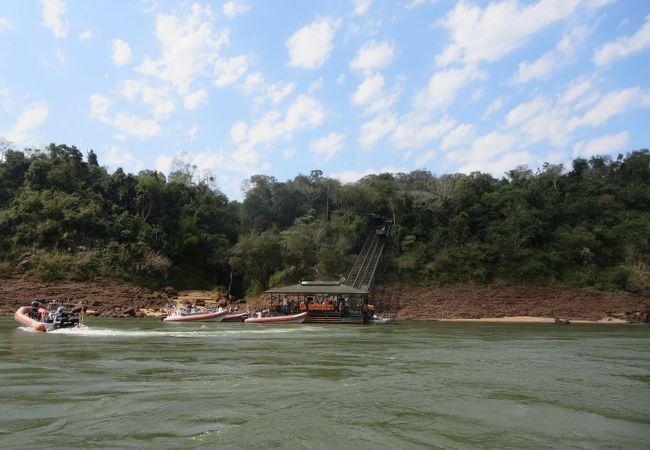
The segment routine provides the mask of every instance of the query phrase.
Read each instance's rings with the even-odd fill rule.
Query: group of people
[[[333,298],[328,296],[323,299],[322,302],[316,302],[313,296],[306,296],[300,303],[293,300],[289,300],[285,295],[279,303],[272,299],[268,313],[272,315],[284,315],[295,314],[317,308],[310,308],[310,305],[320,304],[331,306],[330,310],[342,313],[347,310],[349,306],[345,298],[341,297]]]
[[[63,318],[67,315],[64,310],[64,306],[58,306],[57,309],[46,314],[41,312],[41,303],[36,300],[31,303],[31,309],[28,314],[29,317],[35,320],[45,320],[51,322],[61,322]]]

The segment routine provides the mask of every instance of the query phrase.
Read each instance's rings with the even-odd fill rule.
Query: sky
[[[119,167],[132,174],[147,169],[168,173],[175,159],[197,166],[197,177],[212,173],[217,187],[231,199],[242,199],[242,182],[255,174],[271,175],[281,182],[318,169],[326,176],[350,183],[370,173],[428,171],[438,175],[479,171],[499,177],[521,164],[535,170],[546,163],[570,165],[573,158],[617,154],[650,147],[650,1],[644,0],[460,0],[343,0],[315,1],[277,0],[192,1],[140,0],[0,0],[0,137],[17,149],[42,147],[52,143],[74,145],[84,153],[92,149],[111,173]]]

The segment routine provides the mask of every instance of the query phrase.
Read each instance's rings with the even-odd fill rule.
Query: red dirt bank
[[[503,287],[414,287],[388,286],[375,289],[373,301],[380,310],[396,313],[397,318],[405,320],[470,319],[526,316],[595,321],[611,318],[623,319],[629,322],[650,322],[650,298],[645,295],[635,295],[628,293],[595,292],[576,288],[564,287],[509,286]]]
[[[35,300],[58,300],[63,302],[84,305],[99,316],[109,317],[142,316],[141,309],[159,309],[164,307],[169,301],[166,294],[134,286],[130,284],[114,280],[101,279],[90,282],[61,281],[53,282],[45,282],[33,279],[15,278],[0,278],[0,315],[13,314],[18,307],[28,305]]]
[[[571,320],[598,320],[610,318],[624,319],[630,322],[650,322],[650,298],[646,295],[635,295],[627,293],[603,293],[565,287],[534,287],[530,286],[514,287],[411,287],[393,285],[376,287],[372,300],[380,312],[389,312],[404,320],[470,319],[521,316],[554,317]],[[144,309],[159,311],[175,296],[138,287],[119,281],[102,279],[91,282],[75,282],[71,281],[45,282],[32,279],[14,278],[0,278],[0,314],[6,315],[13,314],[18,307],[28,305],[32,300],[56,299],[72,303],[82,303],[102,317],[142,316]],[[264,301],[259,298],[258,305]]]

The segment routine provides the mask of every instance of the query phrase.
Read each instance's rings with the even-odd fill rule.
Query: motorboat
[[[301,323],[307,318],[308,312],[307,311],[297,314],[288,315],[266,316],[256,316],[250,317],[244,320],[245,323],[264,323],[268,324],[275,323]]]
[[[381,315],[373,314],[368,320],[369,323],[380,324],[395,324],[396,322],[395,318],[391,316],[387,315]]]
[[[215,310],[206,310],[200,311],[193,308],[178,308],[174,307],[169,315],[161,317],[163,323],[173,323],[196,322],[204,322],[208,321],[215,322],[219,322],[223,320],[229,311],[225,309]]]
[[[240,313],[229,313],[224,317],[222,321],[225,322],[243,322],[247,317],[248,319],[248,314],[247,312],[244,312]]]
[[[55,302],[48,303],[47,309],[42,307],[39,301],[35,301],[29,306],[25,306],[21,307],[16,311],[14,316],[16,321],[22,325],[29,327],[39,332],[50,332],[58,329],[71,328],[79,328],[85,326],[82,324],[84,308],[78,305],[65,305]],[[67,307],[72,311],[78,311],[79,315],[66,312]]]

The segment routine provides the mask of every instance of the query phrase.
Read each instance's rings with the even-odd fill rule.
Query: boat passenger
[[[64,316],[64,310],[63,306],[59,306],[56,311],[54,315],[54,320],[57,322],[61,322]]]
[[[288,300],[286,296],[287,295],[285,295],[282,301],[281,306],[282,307],[281,311],[283,314],[287,314],[289,313],[288,304]]]
[[[29,317],[35,320],[39,320],[39,314],[40,302],[38,301],[33,301],[31,304],[31,309],[28,314]]]

